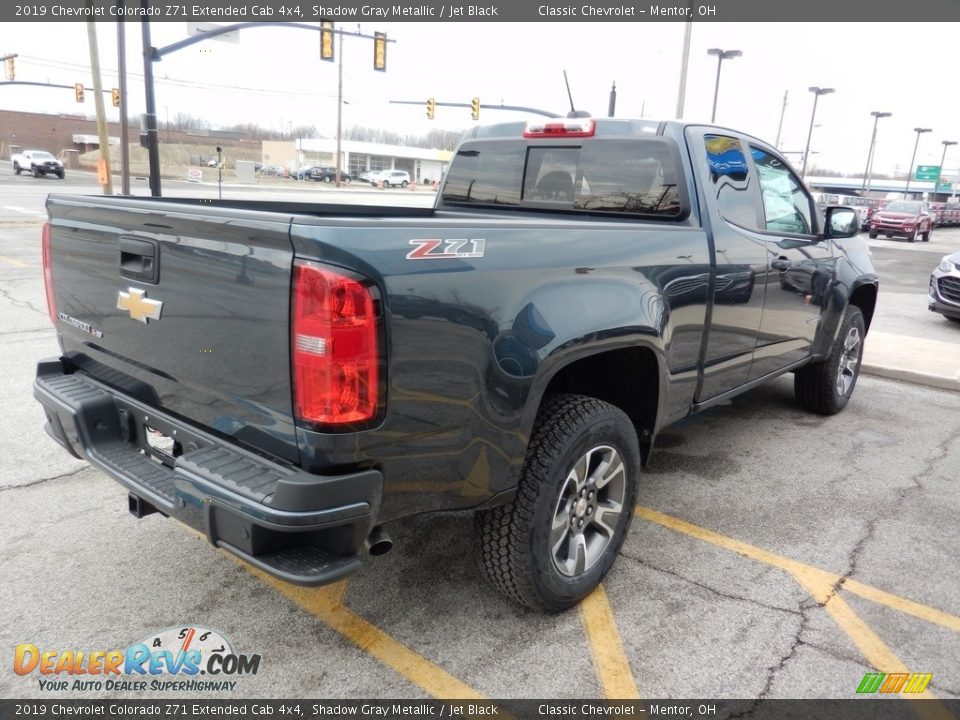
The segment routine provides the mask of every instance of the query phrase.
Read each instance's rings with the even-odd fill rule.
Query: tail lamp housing
[[[291,345],[294,412],[298,420],[332,429],[349,429],[375,420],[380,406],[381,361],[378,307],[374,285],[359,276],[315,262],[297,259],[293,267]]]
[[[56,309],[53,286],[51,254],[51,226],[49,222],[43,223],[41,245],[42,253],[42,264],[44,282],[49,318],[56,328],[58,315]]]

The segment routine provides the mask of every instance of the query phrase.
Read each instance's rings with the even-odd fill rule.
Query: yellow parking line
[[[960,618],[937,609],[886,592],[852,579],[848,579],[843,586],[844,590],[890,608],[932,623],[941,625],[955,632],[960,632]]]
[[[233,558],[247,571],[275,589],[294,603],[355,644],[362,651],[370,655],[431,695],[440,699],[484,699],[483,695],[395,639],[342,604],[347,586],[346,581],[324,588],[306,588],[292,585],[276,579],[238,559]]]
[[[636,699],[640,698],[622,643],[615,619],[602,584],[579,604],[579,610],[590,644],[595,668],[607,699]]]
[[[816,578],[818,582],[827,582],[834,587],[841,581],[841,576],[782,556],[648,508],[638,506],[635,510],[636,516],[684,534],[689,535],[732,551],[754,560],[780,568],[795,575],[801,574],[808,578]],[[852,579],[847,579],[843,584],[844,590],[912,616],[960,632],[960,618],[940,610],[886,592]]]
[[[881,639],[855,612],[836,590],[836,583],[826,582],[819,573],[814,574],[801,572],[790,572],[798,583],[808,591],[814,599],[824,607],[836,623],[847,635],[871,666],[878,670],[888,673],[911,673],[909,669],[900,659]],[[929,689],[920,694],[900,693],[900,697],[910,700],[920,700],[910,708],[923,720],[955,720],[955,718]]]
[[[4,262],[16,267],[27,267],[27,264],[15,259],[0,255],[0,261]]]
[[[651,509],[637,506],[634,511],[637,516],[676,531],[733,551],[748,558],[785,570],[824,608],[855,645],[870,665],[879,670],[890,673],[910,672],[908,668],[880,638],[853,610],[838,592],[841,576],[773,553]],[[841,586],[845,589],[853,582],[855,592],[868,599],[875,599],[892,608],[901,609],[918,617],[942,624],[937,618],[941,615],[947,620],[958,620],[952,616],[929,607],[881,591],[859,582],[847,580]],[[911,706],[923,720],[956,720],[929,690],[919,695],[902,693],[903,698],[927,700]]]
[[[370,655],[434,697],[440,699],[487,699],[483,695],[393,638],[348,608],[343,604],[348,586],[347,580],[319,588],[308,588],[289,584],[273,577],[228,552],[221,550],[223,554],[249,573],[273,588],[336,632],[352,642],[362,651]],[[184,523],[184,528],[201,540],[206,537]]]

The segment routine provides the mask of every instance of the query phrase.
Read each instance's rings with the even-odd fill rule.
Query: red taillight
[[[523,133],[524,138],[578,137],[592,137],[595,132],[595,121],[591,118],[585,119],[574,119],[548,122],[540,121],[529,121]]]
[[[292,324],[292,370],[295,415],[300,419],[315,423],[339,425],[368,421],[377,414],[379,373],[378,330],[374,299],[368,287],[358,280],[316,263],[296,260],[293,269]]]
[[[57,314],[53,290],[51,255],[50,241],[51,239],[51,224],[48,222],[42,226],[42,263],[48,313],[52,323],[57,326]]]

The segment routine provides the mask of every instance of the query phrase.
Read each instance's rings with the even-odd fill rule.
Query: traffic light
[[[74,87],[75,87],[75,94],[76,102],[80,103],[84,103],[84,87],[83,83],[76,83]]]
[[[111,92],[112,96],[112,102],[113,106],[119,108],[121,104],[121,100],[120,89],[114,87]]]
[[[7,80],[11,81],[15,81],[15,60],[12,56],[6,59],[6,72]]]
[[[471,102],[471,115],[473,120],[478,120],[480,112],[480,100],[478,97],[474,97]]]
[[[427,111],[427,115],[428,119],[434,119],[435,115],[435,108],[436,104],[434,98],[429,98],[426,103]]]
[[[334,22],[327,20],[321,20],[321,59],[329,61],[333,61],[335,56],[334,45]]]
[[[386,62],[387,38],[386,33],[379,32],[375,32],[374,49],[374,70],[379,71],[386,71]]]

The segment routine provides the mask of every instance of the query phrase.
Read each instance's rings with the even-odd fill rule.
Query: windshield
[[[895,212],[916,214],[922,212],[922,206],[920,203],[912,202],[892,202],[884,209],[889,212]]]
[[[36,159],[45,160],[55,160],[54,156],[48,152],[42,151],[34,151],[33,155]]]

